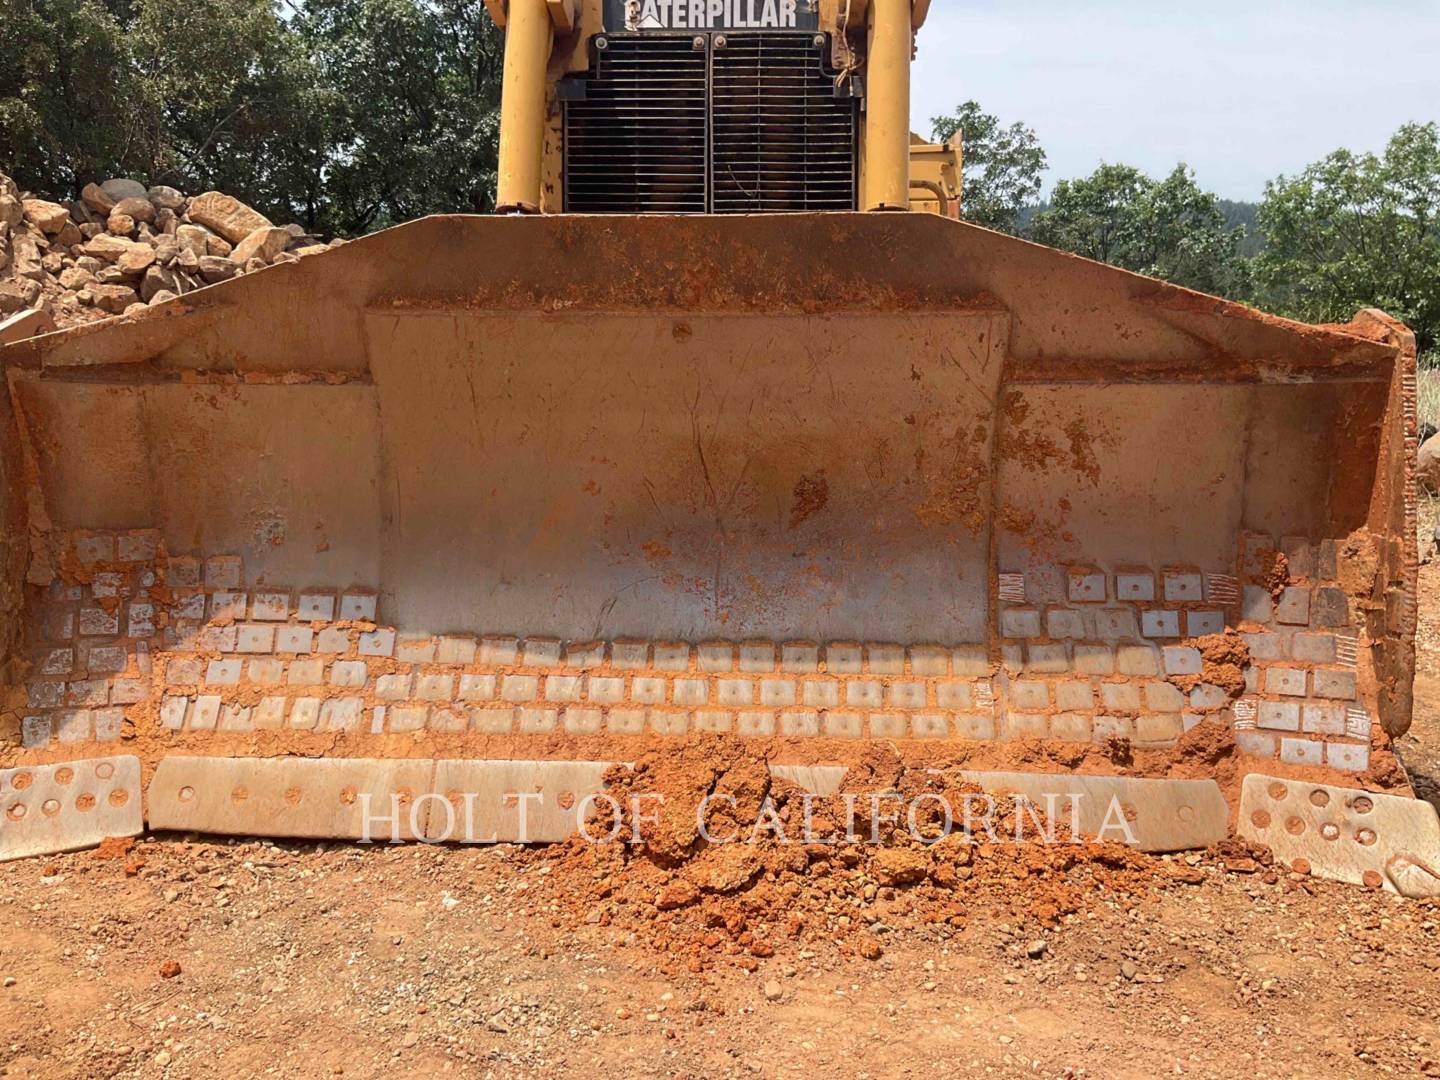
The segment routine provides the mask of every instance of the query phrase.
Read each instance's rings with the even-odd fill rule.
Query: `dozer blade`
[[[473,779],[466,762],[625,763],[647,746],[725,734],[788,766],[848,766],[883,743],[912,766],[1218,780],[1233,808],[1250,769],[1404,791],[1387,741],[1409,725],[1415,603],[1413,338],[1375,311],[1343,327],[1308,327],[932,215],[431,218],[195,293],[140,314],[5,345],[3,627],[13,688],[6,766],[133,753],[150,779],[160,758],[243,759],[230,765],[166,764],[166,775],[213,777],[186,811],[166,785],[165,823],[222,819],[226,831],[353,835],[353,817],[330,803],[402,783],[388,776],[316,774],[309,802],[266,772],[242,781],[251,758],[417,759],[441,798]],[[513,803],[523,787],[578,789],[541,771],[482,783]]]

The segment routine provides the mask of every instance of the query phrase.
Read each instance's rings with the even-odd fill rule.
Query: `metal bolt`
[[[727,45],[727,39],[723,33],[715,36],[714,41],[714,45],[716,49],[724,49]]]
[[[605,51],[608,47],[608,39],[603,36],[597,36],[595,39],[595,48],[599,51]]]
[[[818,48],[822,48],[826,43],[825,35],[821,34],[816,34],[812,39],[812,44]]]
[[[705,48],[705,39],[703,35],[696,35],[692,40],[692,47],[693,51],[703,51]]]

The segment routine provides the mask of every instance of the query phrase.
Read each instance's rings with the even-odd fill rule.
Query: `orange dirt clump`
[[[1199,681],[1221,687],[1233,698],[1239,697],[1245,690],[1245,679],[1244,670],[1251,662],[1249,647],[1242,636],[1233,629],[1227,628],[1224,632],[1195,639],[1192,644],[1201,651],[1203,668]]]
[[[146,859],[140,851],[136,850],[134,837],[105,837],[91,854],[93,858],[101,860],[117,860],[122,862],[126,876],[135,876],[146,864]]]
[[[1278,600],[1285,588],[1289,585],[1291,580],[1288,560],[1284,553],[1277,550],[1261,551],[1260,556],[1262,560],[1268,559],[1268,564],[1263,575],[1265,586],[1271,594],[1274,599]]]
[[[1194,879],[1182,866],[1146,857],[1120,845],[1076,840],[1034,810],[983,793],[944,774],[906,769],[894,751],[876,746],[848,772],[845,795],[817,797],[770,775],[767,764],[735,738],[717,738],[644,754],[631,770],[616,768],[607,778],[621,812],[599,811],[588,832],[610,843],[578,837],[529,856],[548,865],[543,887],[564,919],[616,927],[694,972],[725,961],[745,967],[789,944],[829,940],[871,959],[880,955],[877,937],[903,924],[962,926],[982,904],[1046,926],[1096,903],[1128,903],[1147,890]]]

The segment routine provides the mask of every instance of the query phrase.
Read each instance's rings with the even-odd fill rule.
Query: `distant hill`
[[[1241,247],[1241,253],[1247,257],[1255,257],[1264,247],[1264,240],[1257,227],[1258,203],[1220,199],[1218,203],[1225,217],[1227,227],[1232,229],[1243,226],[1246,232],[1246,238]]]

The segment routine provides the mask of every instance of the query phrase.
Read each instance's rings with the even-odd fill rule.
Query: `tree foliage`
[[[0,55],[18,60],[0,69],[0,166],[23,186],[55,195],[73,195],[88,180],[123,174],[188,190],[220,189],[236,195],[280,220],[298,220],[311,229],[354,233],[435,211],[482,211],[493,205],[502,39],[477,0],[298,0],[281,11],[272,0],[0,0]]]
[[[0,0],[0,133],[0,170],[15,176],[20,183],[44,191],[67,191],[95,176],[136,169],[144,156],[137,146],[134,112],[126,106],[134,97],[134,80],[128,64],[128,49],[120,23],[99,0]]]
[[[383,221],[399,221],[439,211],[482,212],[492,208],[497,165],[499,89],[503,55],[501,38],[479,0],[439,0],[425,5],[414,0],[308,0],[296,24],[337,99],[330,111],[334,151],[327,161],[327,191],[334,212],[350,232],[364,231]]]
[[[1034,131],[1019,122],[1004,127],[997,117],[984,111],[976,101],[970,100],[957,107],[951,115],[932,118],[932,136],[939,141],[949,141],[958,131],[962,139],[962,217],[981,225],[1010,233],[1018,233],[1021,212],[1039,196],[1047,158]]]
[[[1189,169],[1182,164],[1159,181],[1128,165],[1105,164],[1089,176],[1074,181],[1059,180],[1046,208],[1033,216],[1029,235],[1038,242],[1207,292],[1234,297],[1244,296],[1248,286],[1247,267],[1238,252],[1244,233],[1229,227],[1216,195],[1201,190]]]
[[[1404,125],[1379,155],[1337,150],[1293,177],[1281,177],[1269,184],[1258,217],[1267,245],[1258,260],[1259,300],[1276,310],[1310,320],[1347,321],[1359,307],[1376,306],[1405,321],[1415,332],[1422,351],[1440,345],[1440,127],[1433,123]]]
[[[280,221],[299,221],[312,231],[354,234],[431,212],[486,211],[493,205],[502,39],[477,0],[0,0],[0,168],[28,189],[73,198],[86,181],[121,175],[196,191],[214,188],[235,194]],[[934,138],[963,137],[963,215],[971,221],[1195,288],[1254,302],[1308,320],[1345,320],[1363,306],[1378,306],[1411,324],[1424,350],[1440,348],[1440,125],[1406,124],[1379,155],[1338,150],[1296,175],[1273,180],[1254,219],[1251,206],[1218,201],[1183,164],[1159,180],[1123,163],[1103,165],[1088,177],[1059,180],[1047,202],[1038,202],[1047,159],[1035,132],[1022,123],[1004,124],[972,99],[932,121]]]

